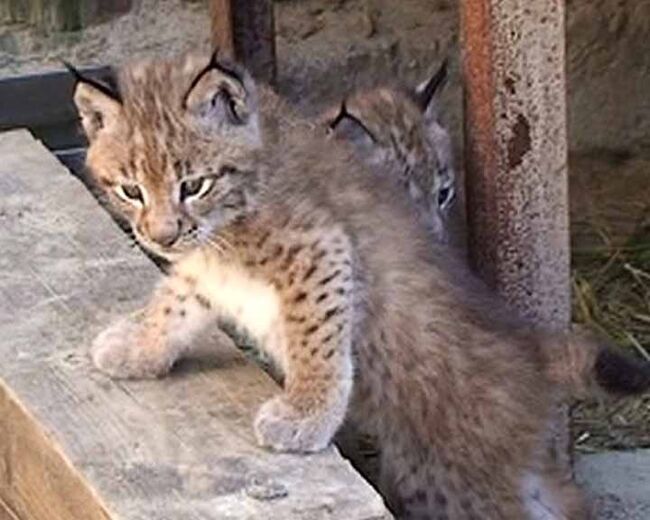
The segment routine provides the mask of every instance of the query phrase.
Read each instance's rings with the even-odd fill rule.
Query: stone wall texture
[[[276,5],[276,22],[279,88],[308,112],[335,101],[356,85],[365,85],[397,78],[412,84],[421,80],[446,56],[452,56],[452,80],[444,98],[447,118],[459,146],[461,134],[462,100],[458,70],[458,0],[277,0]],[[120,63],[128,59],[157,54],[161,55],[209,46],[209,21],[207,0],[0,0],[0,76],[59,68],[61,57],[79,64]],[[571,151],[612,150],[618,152],[634,152],[650,148],[650,0],[566,0],[569,139]],[[75,16],[91,25],[82,31],[58,31],[67,27],[51,18],[51,11],[61,2],[67,6],[82,6],[81,11],[74,11],[69,22],[74,25]],[[39,5],[49,14],[40,20],[25,20],[25,6]]]

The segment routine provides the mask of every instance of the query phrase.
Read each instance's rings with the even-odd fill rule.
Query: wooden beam
[[[465,146],[468,234],[471,260],[478,272],[522,314],[542,325],[556,329],[566,329],[570,321],[570,263],[568,209],[568,175],[565,60],[565,21],[564,2],[555,0],[461,0],[463,74],[464,78]],[[557,455],[562,458],[568,443],[565,422],[561,419],[556,447]]]
[[[5,78],[0,80],[0,131],[16,128],[27,127],[50,146],[56,148],[63,148],[80,145],[84,142],[78,123],[78,116],[72,100],[74,80],[68,71],[59,71]],[[94,67],[81,69],[84,75],[105,81],[112,73],[110,67]]]
[[[26,520],[110,520],[167,519],[202,520],[268,518],[303,520],[323,517],[356,520],[375,520],[391,518],[378,495],[333,448],[308,456],[271,453],[256,446],[251,422],[259,405],[280,390],[269,377],[247,360],[218,329],[209,331],[195,346],[203,351],[198,359],[182,363],[169,377],[155,381],[112,381],[91,368],[87,349],[94,336],[111,320],[142,305],[159,275],[153,264],[134,248],[78,180],[24,130],[0,134],[0,346],[0,513]]]
[[[241,62],[248,68],[256,79],[269,83],[274,83],[276,72],[274,18],[273,4],[272,0],[250,0],[245,2],[234,0],[211,0],[210,7],[212,24],[213,42],[224,54]]]

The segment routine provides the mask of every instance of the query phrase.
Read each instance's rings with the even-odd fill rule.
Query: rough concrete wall
[[[436,65],[441,56],[450,54],[457,60],[452,65],[452,83],[445,93],[446,115],[459,145],[461,133],[461,98],[457,67],[458,45],[458,0],[276,0],[276,25],[280,88],[303,106],[310,110],[337,99],[351,87],[399,77],[411,83],[419,81]],[[568,72],[570,148],[575,151],[605,149],[637,151],[650,145],[650,0],[565,0],[567,9],[567,64]],[[206,0],[132,0],[133,6],[130,14],[90,28],[81,34],[55,35],[34,35],[15,25],[0,26],[0,76],[37,71],[60,66],[58,59],[63,58],[82,64],[119,63],[131,57],[178,52],[182,50],[209,46],[209,19]],[[24,4],[24,0],[0,0],[0,14],[12,3]],[[110,0],[118,4],[128,0]]]
[[[650,0],[568,0],[568,57],[570,146],[576,150],[594,149],[633,150],[650,147]]]
[[[338,22],[339,32],[331,28],[330,12],[319,12],[317,2],[287,2],[280,19],[281,55],[285,56],[289,74],[285,74],[283,86],[288,93],[309,105],[332,97],[331,81],[327,79],[328,71],[333,70],[343,90],[353,83],[362,84],[369,83],[381,77],[402,77],[412,82],[422,78],[438,57],[446,53],[458,57],[458,0],[416,1],[368,0],[375,10],[375,33],[370,39],[366,38],[362,11],[351,12],[345,6],[339,9],[348,18]],[[605,149],[637,151],[650,145],[650,1],[644,0],[567,0],[567,66],[569,101],[569,142],[571,151]],[[457,73],[445,98],[451,107],[447,115],[459,144],[461,124],[460,82]],[[311,8],[314,14],[310,20],[302,14]],[[300,42],[291,45],[291,38]]]

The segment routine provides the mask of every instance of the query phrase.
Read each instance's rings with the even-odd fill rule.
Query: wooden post
[[[461,11],[463,67],[465,91],[465,139],[468,233],[471,261],[479,273],[522,314],[542,325],[560,330],[568,328],[570,320],[570,263],[568,213],[568,187],[565,58],[565,21],[564,2],[559,0],[461,0]],[[561,453],[567,446],[566,428],[560,428],[563,439],[556,445]]]
[[[21,22],[25,20],[27,16],[26,11],[26,6],[24,2],[20,0],[5,0],[0,3],[0,22],[5,23],[10,23]]]
[[[236,59],[245,65],[257,79],[269,83],[274,83],[276,71],[274,23],[273,0],[252,0],[244,2],[239,2],[235,0],[212,0],[210,5],[213,35],[213,42],[226,56]]]

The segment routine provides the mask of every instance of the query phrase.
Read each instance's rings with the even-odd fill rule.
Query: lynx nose
[[[176,242],[179,237],[181,228],[181,220],[173,218],[169,218],[167,219],[163,219],[156,222],[149,222],[147,228],[149,240],[165,248],[172,246]]]

